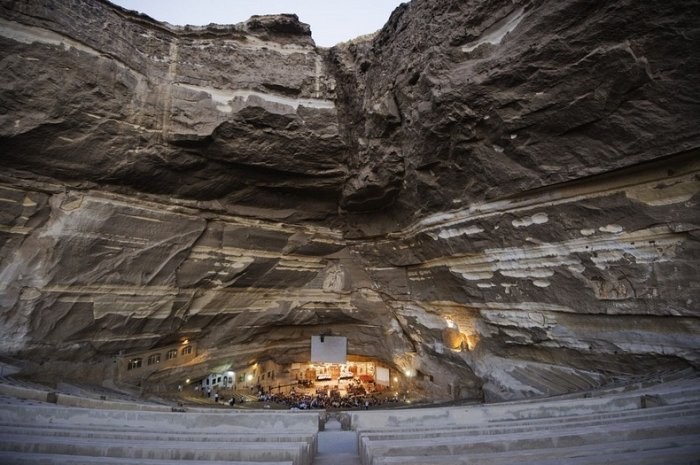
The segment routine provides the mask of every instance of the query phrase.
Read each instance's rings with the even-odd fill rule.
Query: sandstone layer
[[[170,345],[184,338],[196,339],[199,355],[189,366],[155,372],[144,383],[170,381],[266,359],[287,363],[308,359],[311,334],[346,335],[350,354],[372,357],[413,375],[409,382],[432,398],[482,398],[493,400],[548,395],[590,388],[628,375],[700,365],[699,259],[700,125],[700,2],[618,1],[596,6],[584,0],[494,1],[414,0],[397,8],[378,35],[327,49],[315,47],[308,26],[292,15],[256,17],[235,26],[175,27],[98,0],[0,1],[0,353],[44,364],[41,369],[65,376],[111,377],[114,356]]]

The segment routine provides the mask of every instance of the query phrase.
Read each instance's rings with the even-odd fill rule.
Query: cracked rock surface
[[[616,1],[597,6],[583,0],[483,1],[414,0],[399,6],[376,36],[325,49],[315,47],[308,27],[293,15],[259,16],[234,26],[174,27],[99,0],[46,1],[0,2],[0,354],[52,363],[60,376],[108,378],[114,356],[167,346],[187,337],[197,341],[199,354],[189,372],[202,374],[228,363],[238,366],[270,358],[281,364],[308,360],[310,336],[324,333],[347,336],[349,353],[377,358],[397,370],[415,369],[414,387],[430,398],[512,399],[582,390],[632,375],[700,365],[700,249],[698,241],[700,176],[700,1]],[[161,383],[180,374],[166,368],[151,375]]]

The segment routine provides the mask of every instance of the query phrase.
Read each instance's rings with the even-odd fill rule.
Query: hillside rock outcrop
[[[324,333],[347,336],[350,353],[375,358],[398,370],[417,373],[408,381],[431,398],[509,399],[586,389],[621,377],[700,364],[700,245],[700,113],[699,2],[617,1],[598,6],[582,0],[484,1],[414,0],[397,8],[377,36],[324,49],[315,47],[308,26],[293,15],[261,16],[233,26],[175,27],[100,0],[42,1],[0,1],[0,305],[0,354],[55,363],[56,375],[109,377],[113,357],[194,339],[201,355],[187,368],[196,375],[223,365],[241,366],[268,358],[285,364],[308,359],[310,336]],[[177,379],[182,371],[160,370],[150,380]]]

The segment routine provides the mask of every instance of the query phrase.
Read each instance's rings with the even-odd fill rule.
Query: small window
[[[158,354],[154,354],[149,356],[147,362],[148,365],[151,365],[160,363],[161,359],[161,355],[159,352]]]
[[[141,367],[142,365],[142,359],[140,358],[137,358],[129,360],[128,366],[128,370],[137,369]]]
[[[166,359],[168,360],[173,359],[177,357],[177,350],[174,349],[169,351],[166,354]]]
[[[192,346],[189,345],[182,348],[181,353],[183,355],[188,355],[192,353]]]

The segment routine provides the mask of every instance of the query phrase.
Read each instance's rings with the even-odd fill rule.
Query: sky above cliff
[[[241,22],[256,14],[296,13],[303,22],[310,24],[313,37],[317,45],[327,47],[380,29],[387,21],[391,13],[401,2],[400,0],[355,0],[351,1],[339,0],[212,0],[111,0],[115,3],[125,8],[142,12],[155,19],[175,25],[205,25],[210,23],[233,24]]]

